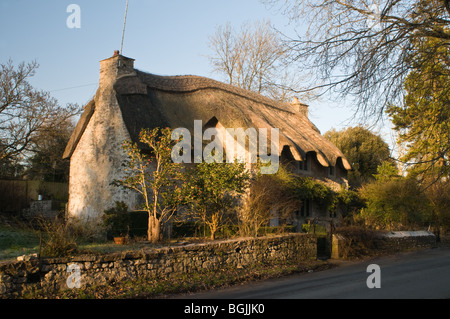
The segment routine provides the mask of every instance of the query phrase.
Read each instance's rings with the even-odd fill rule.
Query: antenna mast
[[[123,54],[123,45],[125,30],[127,14],[128,6],[128,0],[126,2],[126,6],[125,13],[123,29],[122,36],[121,45],[120,54]]]

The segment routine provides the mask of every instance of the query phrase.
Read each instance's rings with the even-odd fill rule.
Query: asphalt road
[[[267,280],[236,287],[188,295],[180,298],[199,299],[336,299],[395,299],[399,298],[406,299],[433,299],[450,298],[450,248],[441,247],[433,249],[404,253],[394,256],[384,257],[361,262],[339,262],[337,267],[322,271],[294,275],[274,280]],[[368,288],[367,281],[371,275],[369,282],[376,282],[375,271],[368,272],[367,267],[371,264],[379,265],[379,278],[380,288]]]

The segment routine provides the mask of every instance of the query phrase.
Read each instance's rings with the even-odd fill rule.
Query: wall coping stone
[[[431,236],[436,237],[433,233],[429,231],[422,230],[420,231],[392,231],[380,234],[380,237],[395,238],[414,237]]]

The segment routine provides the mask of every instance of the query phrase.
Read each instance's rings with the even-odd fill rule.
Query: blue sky
[[[11,58],[15,64],[36,60],[40,65],[37,73],[30,81],[35,87],[48,91],[63,104],[70,103],[86,104],[95,94],[99,76],[99,61],[112,56],[114,49],[120,49],[126,0],[42,0],[38,1],[24,0],[0,0],[0,63],[4,63]],[[219,79],[219,75],[211,73],[212,68],[207,57],[212,53],[208,45],[208,37],[214,33],[217,26],[230,22],[232,26],[239,28],[243,22],[264,19],[270,20],[276,28],[288,34],[293,34],[296,29],[301,32],[302,26],[290,24],[288,18],[279,13],[275,8],[268,8],[258,0],[168,0],[164,1],[146,0],[129,0],[128,12],[123,51],[123,55],[136,59],[135,67],[143,71],[164,75],[174,75],[191,74]],[[339,129],[349,125],[353,126],[358,123],[346,121],[354,114],[340,103],[322,100],[310,102],[310,118],[323,133],[333,127]],[[65,11],[70,4],[77,4],[80,8],[81,28],[67,28],[66,20],[72,14]],[[389,144],[389,133],[382,135]]]

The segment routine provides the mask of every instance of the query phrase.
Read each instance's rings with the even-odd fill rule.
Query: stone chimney
[[[134,60],[120,55],[119,51],[114,51],[114,55],[100,62],[100,74],[99,87],[91,105],[92,112],[83,129],[84,130],[70,159],[70,174],[68,211],[70,216],[76,216],[87,222],[94,220],[99,217],[117,201],[123,201],[133,210],[137,202],[134,193],[115,187],[113,182],[123,177],[121,165],[125,156],[122,147],[124,141],[131,140],[129,132],[125,124],[114,86],[119,77],[135,74],[134,65]],[[96,189],[101,192],[91,191]]]
[[[306,117],[308,117],[308,105],[300,102],[297,97],[294,97],[290,104],[293,108],[295,112],[303,115]]]
[[[117,78],[123,75],[130,74],[134,73],[134,59],[133,59],[120,55],[119,50],[115,50],[112,57],[100,61],[100,76],[99,87],[103,87],[105,86],[112,85]]]

